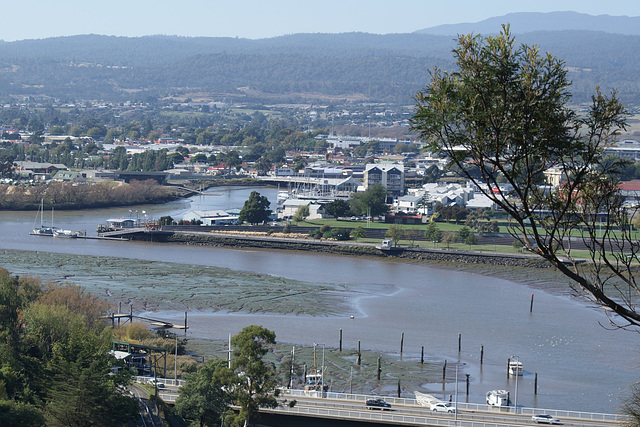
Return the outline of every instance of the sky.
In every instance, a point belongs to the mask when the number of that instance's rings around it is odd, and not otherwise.
[[[471,23],[515,12],[537,12],[574,11],[593,15],[640,16],[640,1],[633,0],[441,0],[171,0],[15,0],[5,2],[1,8],[3,19],[0,25],[0,40],[9,41],[87,34],[95,34],[134,37],[159,34],[184,36],[231,37],[258,39],[298,33],[329,33],[364,32],[377,34],[406,33],[443,24]]]

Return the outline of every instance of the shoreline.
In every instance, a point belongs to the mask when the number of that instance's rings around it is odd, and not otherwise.
[[[366,243],[320,240],[301,238],[278,237],[212,232],[184,231],[175,232],[168,233],[163,240],[169,243],[218,247],[305,251],[337,255],[347,255],[431,261],[471,264],[484,264],[517,267],[542,268],[554,268],[551,264],[536,255],[522,254],[493,253],[468,250],[463,250],[436,248],[399,247],[394,250],[380,250],[374,244]],[[131,240],[139,240],[134,236]]]

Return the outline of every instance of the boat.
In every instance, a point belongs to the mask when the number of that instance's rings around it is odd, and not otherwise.
[[[306,375],[304,389],[306,391],[328,391],[328,385],[324,384],[323,380],[323,376],[321,372],[317,371],[312,371]]]
[[[81,236],[83,234],[80,232],[70,230],[60,229],[56,229],[54,230],[53,231],[53,237],[70,238],[76,238]]]
[[[509,392],[505,390],[492,390],[487,392],[486,397],[486,401],[488,405],[504,407],[510,405]]]
[[[423,393],[418,391],[414,391],[414,392],[416,399],[417,404],[423,406],[428,407],[430,410],[432,406],[438,403],[442,403],[443,401],[429,394]]]
[[[509,375],[514,376],[522,376],[523,374],[523,363],[517,360],[510,360],[509,363],[508,367]]]
[[[52,211],[51,225],[46,227],[44,220],[44,206],[43,199],[41,199],[40,207],[37,214],[34,222],[34,226],[30,234],[34,235],[49,236],[53,236],[56,229],[53,225],[53,208]],[[40,223],[39,227],[36,225],[38,220],[39,217]]]

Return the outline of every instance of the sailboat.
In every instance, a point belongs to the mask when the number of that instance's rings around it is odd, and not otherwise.
[[[44,221],[44,204],[42,198],[39,210],[34,222],[34,226],[30,234],[36,235],[49,236],[53,236],[55,231],[58,230],[53,225],[53,208],[52,211],[51,226],[45,226]],[[40,220],[40,225],[37,227],[38,216]]]

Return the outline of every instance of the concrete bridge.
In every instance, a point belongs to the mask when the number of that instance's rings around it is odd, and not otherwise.
[[[560,420],[563,426],[605,427],[610,426],[621,426],[627,418],[622,415],[521,407],[495,407],[489,405],[457,402],[458,413],[436,413],[424,406],[420,406],[414,398],[383,397],[385,401],[391,404],[389,410],[370,410],[363,404],[367,399],[379,396],[357,394],[307,391],[302,390],[282,389],[279,399],[281,405],[275,409],[261,409],[261,423],[269,425],[274,423],[283,426],[321,426],[329,424],[333,426],[366,425],[440,426],[495,427],[510,427],[535,425],[531,418],[535,414],[548,414]],[[173,386],[173,380],[167,379],[167,389],[159,390],[159,396],[166,402],[172,404],[177,397],[177,387]],[[289,404],[295,400],[294,406]]]

